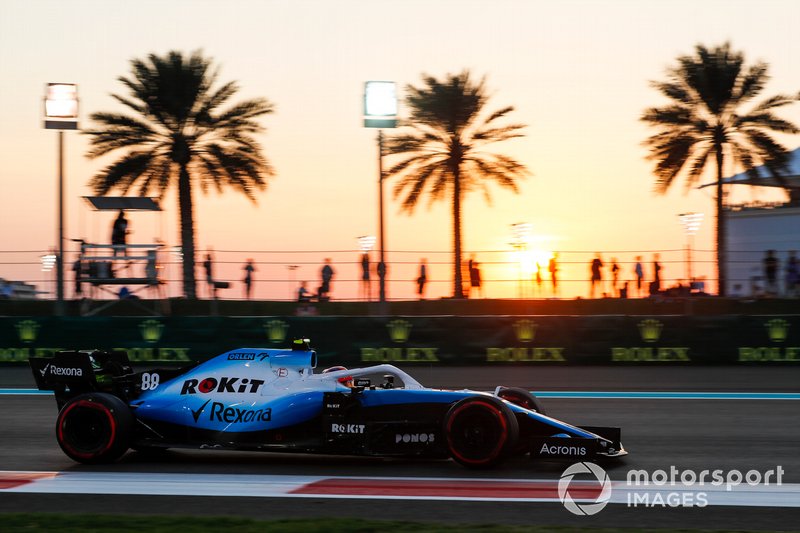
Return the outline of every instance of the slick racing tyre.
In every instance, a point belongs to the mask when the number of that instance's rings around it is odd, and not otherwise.
[[[130,443],[135,419],[128,406],[116,396],[104,393],[89,393],[75,397],[65,404],[59,413],[56,424],[56,434],[58,442],[65,454],[77,462],[92,464],[113,462],[126,452]]]
[[[546,415],[545,409],[539,400],[533,394],[526,390],[521,388],[507,387],[501,387],[497,394],[498,397],[511,403],[517,405],[526,409],[533,410],[543,415]]]
[[[519,435],[518,421],[509,407],[501,401],[492,397],[468,397],[454,404],[447,413],[444,420],[444,434],[447,440],[447,448],[454,460],[467,467],[474,468],[485,468],[498,464],[508,457],[515,449]]]

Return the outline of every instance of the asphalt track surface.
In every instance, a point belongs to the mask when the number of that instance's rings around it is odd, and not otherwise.
[[[596,516],[575,517],[557,503],[427,501],[168,496],[115,496],[3,493],[0,499],[0,512],[32,511],[149,514],[232,515],[266,519],[333,516],[468,523],[489,523],[603,527],[654,527],[719,529],[798,530],[800,508],[710,506],[702,508],[636,507],[609,505]],[[782,466],[785,483],[800,483],[800,400],[554,399],[545,401],[550,415],[578,425],[622,426],[623,441],[630,454],[625,460],[603,465],[613,480],[624,480],[629,469],[669,469],[765,471]],[[282,454],[171,450],[159,458],[132,452],[116,464],[99,467],[76,465],[63,454],[54,440],[55,404],[50,396],[0,396],[0,470],[35,471],[365,476],[450,478],[456,485],[462,478],[558,479],[568,462],[533,462],[521,457],[489,471],[467,470],[451,461],[411,461]],[[599,367],[405,368],[428,387],[489,389],[499,384],[545,391],[617,391],[800,392],[800,367]],[[33,381],[27,368],[0,367],[0,388],[33,388]]]

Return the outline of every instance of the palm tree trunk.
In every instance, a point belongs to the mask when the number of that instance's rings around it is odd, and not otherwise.
[[[718,295],[724,297],[726,293],[727,271],[727,248],[726,223],[723,202],[723,150],[722,146],[718,146],[716,150],[717,176],[716,205],[716,254],[718,289]]]
[[[193,215],[193,205],[190,178],[187,168],[182,164],[180,171],[178,185],[182,251],[182,260],[183,286],[184,296],[189,299],[196,299],[195,264],[195,249]]]
[[[464,299],[462,275],[462,252],[461,229],[461,197],[460,168],[455,165],[452,171],[454,183],[453,204],[453,225],[454,247],[454,282],[453,299]]]

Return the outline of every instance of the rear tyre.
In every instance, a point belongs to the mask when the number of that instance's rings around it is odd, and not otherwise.
[[[531,393],[525,389],[512,387],[502,387],[497,394],[498,397],[511,403],[517,405],[526,409],[533,410],[543,415],[546,415],[545,409],[540,401]]]
[[[444,434],[447,440],[448,451],[454,460],[467,467],[474,468],[484,468],[496,465],[506,459],[515,449],[519,435],[519,428],[517,420],[510,408],[497,398],[477,396],[463,399],[450,408],[444,419]]]
[[[130,409],[121,399],[106,393],[88,393],[76,397],[66,403],[59,413],[56,424],[56,434],[59,445],[67,456],[78,462],[89,464],[110,463],[122,456],[127,450],[131,441],[134,419]]]

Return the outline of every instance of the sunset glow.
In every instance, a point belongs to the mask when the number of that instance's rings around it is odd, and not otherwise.
[[[510,121],[526,124],[525,136],[498,143],[496,151],[523,162],[532,172],[517,194],[493,185],[471,193],[463,201],[464,261],[474,254],[482,266],[485,297],[516,298],[520,276],[532,284],[538,262],[548,282],[547,261],[557,252],[562,297],[587,296],[591,257],[618,258],[625,279],[632,279],[635,257],[642,255],[649,275],[654,254],[659,252],[668,285],[683,279],[686,235],[676,215],[702,212],[705,217],[694,238],[694,274],[713,280],[713,190],[684,190],[682,183],[663,195],[654,194],[653,165],[641,143],[652,132],[637,119],[645,108],[663,103],[649,82],[660,79],[678,55],[691,52],[694,44],[730,42],[749,59],[769,62],[771,78],[765,92],[796,94],[800,88],[796,23],[800,18],[800,2],[744,2],[679,0],[675,2],[469,0],[464,2],[384,1],[368,7],[360,1],[250,2],[140,1],[5,2],[0,23],[0,63],[5,81],[0,88],[0,196],[3,200],[0,249],[19,253],[0,256],[0,277],[30,281],[52,295],[53,277],[41,271],[38,258],[56,245],[56,135],[42,127],[44,85],[52,80],[75,82],[80,88],[80,129],[90,128],[89,114],[100,111],[119,112],[123,109],[110,93],[125,94],[117,78],[129,73],[129,60],[172,50],[202,50],[220,66],[220,81],[236,81],[242,98],[264,97],[275,103],[275,113],[259,120],[267,131],[257,137],[277,174],[254,204],[235,191],[194,193],[198,256],[213,248],[219,276],[234,285],[225,295],[240,297],[245,259],[254,258],[255,299],[291,299],[300,280],[316,286],[325,257],[333,258],[333,298],[356,298],[361,273],[358,236],[377,235],[377,130],[363,127],[365,81],[394,80],[402,121],[407,84],[419,84],[423,74],[437,76],[469,69],[478,78],[485,76],[492,109],[513,105]],[[390,179],[385,185],[387,254],[390,298],[413,298],[420,259],[428,259],[428,298],[452,294],[452,224],[450,203],[423,201],[412,216],[401,213]],[[90,195],[88,179],[114,159],[87,160],[88,138],[78,132],[65,132],[66,241],[70,255],[78,249],[74,239],[108,243],[114,213],[91,211],[81,197]],[[171,250],[180,243],[176,193],[171,189],[162,200],[163,214],[132,213],[129,242],[151,244],[158,238]],[[511,223],[530,222],[532,235],[523,252],[509,245]],[[731,200],[781,199],[781,193],[731,188]],[[800,104],[782,109],[781,117],[800,123]],[[169,280],[181,277],[177,263],[163,265]],[[786,136],[780,139],[792,150],[800,139]],[[180,292],[177,283],[168,285],[173,296]]]

